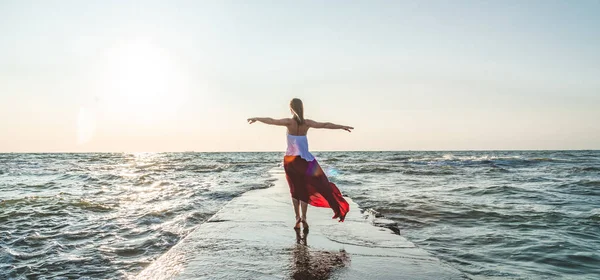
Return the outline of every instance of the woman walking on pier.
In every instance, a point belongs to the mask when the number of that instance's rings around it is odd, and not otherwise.
[[[295,228],[299,228],[301,223],[305,229],[309,227],[306,219],[307,205],[308,204],[318,207],[328,207],[332,209],[334,213],[333,219],[338,218],[340,222],[344,221],[345,217],[349,210],[349,205],[343,197],[341,193],[335,184],[329,181],[322,169],[313,155],[309,152],[308,147],[307,133],[309,128],[342,129],[350,132],[354,128],[349,126],[339,125],[327,122],[323,123],[304,118],[303,113],[303,102],[299,99],[295,98],[290,101],[290,109],[292,114],[292,118],[277,119],[267,118],[248,118],[249,125],[255,122],[260,122],[271,125],[284,126],[287,128],[287,149],[284,158],[284,168],[289,186],[296,218]]]

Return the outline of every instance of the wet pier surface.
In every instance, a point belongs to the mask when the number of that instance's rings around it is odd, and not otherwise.
[[[250,191],[234,199],[208,221],[200,226],[179,243],[140,273],[136,279],[466,279],[461,273],[413,244],[400,235],[395,234],[389,229],[372,225],[360,212],[358,205],[349,200],[351,210],[343,224],[331,219],[333,213],[330,209],[309,207],[308,215],[309,230],[293,230],[295,218],[287,185],[282,171],[272,171],[277,180],[272,188]]]

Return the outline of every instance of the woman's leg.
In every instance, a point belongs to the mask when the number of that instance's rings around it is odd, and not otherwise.
[[[306,220],[307,212],[307,207],[308,203],[303,201],[300,201],[300,203],[302,214],[302,220],[304,228],[308,228],[308,224]]]
[[[299,205],[300,203],[298,199],[294,198],[292,198],[293,205],[296,219],[296,223],[294,227],[295,228],[299,228],[300,226],[301,218],[299,210]],[[305,214],[305,211],[304,212]]]

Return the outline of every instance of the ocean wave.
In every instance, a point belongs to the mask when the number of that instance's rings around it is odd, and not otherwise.
[[[177,157],[169,160],[169,162],[171,162],[175,164],[179,164],[195,160],[195,157],[191,156],[189,157]]]
[[[151,163],[142,164],[138,164],[134,167],[137,169],[143,170],[146,169],[158,166],[160,166],[161,163],[157,162],[153,162]]]
[[[559,185],[554,192],[571,195],[597,196],[600,196],[600,188],[598,188],[600,185],[600,181],[580,180],[576,182],[567,183]]]
[[[162,218],[164,217],[164,216],[157,212],[150,212],[152,213],[147,213],[145,214],[136,221],[136,224],[141,225],[146,225],[159,224],[163,222]]]
[[[20,252],[10,248],[6,248],[5,251],[9,258],[22,261],[25,261],[33,259],[40,258],[44,256],[50,251],[53,249],[58,249],[62,246],[55,244],[44,250],[40,250],[32,252]]]
[[[529,212],[519,211],[515,210],[511,211],[504,211],[492,208],[483,208],[479,209],[471,208],[472,209],[460,210],[439,209],[439,218],[454,223],[493,223],[507,227],[526,229],[547,229],[553,225],[570,222],[573,215],[559,211],[541,211],[529,210]],[[522,222],[527,220],[527,223]]]
[[[85,199],[71,198],[72,194],[62,192],[58,195],[50,196],[29,196],[18,198],[4,200],[0,200],[0,205],[7,207],[19,207],[15,209],[25,209],[29,207],[34,208],[39,208],[31,213],[39,217],[42,217],[50,215],[57,215],[58,211],[61,211],[65,209],[74,208],[95,212],[105,212],[113,210],[117,204],[109,204],[90,201]],[[14,212],[15,215],[19,215],[19,212]],[[42,206],[42,209],[37,207]]]
[[[451,154],[447,154],[437,158],[432,159],[432,161],[450,161],[473,162],[491,162],[501,160],[499,161],[506,160],[521,160],[525,159],[521,156],[497,156],[491,155],[469,156],[456,156]]]
[[[221,172],[225,170],[231,166],[227,164],[190,164],[182,167],[176,168],[175,171],[186,171],[198,173],[217,172]]]
[[[95,177],[90,174],[92,173],[86,173],[72,172],[74,173],[70,173],[62,174],[59,178],[58,176],[58,180],[66,181],[69,180],[82,180],[88,182],[96,182],[100,180],[100,179]]]
[[[263,183],[255,183],[245,184],[241,185],[241,188],[247,191],[262,189],[268,188],[274,186],[274,182],[273,180],[269,180]]]
[[[590,180],[582,180],[576,183],[579,185],[580,185],[588,187],[600,187],[600,181]]]
[[[585,215],[585,218],[594,221],[600,221],[600,208],[595,208],[591,210]]]
[[[419,165],[445,165],[456,166],[479,165],[492,165],[498,167],[502,166],[507,167],[516,167],[539,164],[543,163],[562,162],[565,160],[561,159],[540,157],[530,158],[519,156],[495,156],[491,155],[473,156],[457,156],[450,154],[436,157],[411,157],[407,159],[404,157],[397,158],[396,161]]]
[[[85,157],[83,158],[83,162],[91,163],[106,162],[107,160],[112,158],[111,156],[107,156],[97,155],[93,157]]]
[[[482,196],[499,194],[504,195],[516,195],[528,193],[539,193],[535,190],[530,190],[516,186],[508,185],[498,185],[482,188],[475,188],[468,191],[469,195],[475,195]]]
[[[363,166],[356,169],[350,170],[353,172],[361,174],[372,173],[385,173],[398,172],[398,170],[390,168],[385,167],[369,166]]]
[[[242,192],[240,191],[213,191],[203,195],[205,197],[216,200],[230,200],[242,194]]]
[[[505,168],[504,168],[497,166],[493,166],[485,171],[487,172],[485,173],[510,173],[511,171]]]
[[[576,167],[572,169],[575,172],[600,172],[600,166],[590,166],[586,167]]]
[[[334,176],[330,176],[330,178],[329,179],[337,185],[352,186],[362,185],[363,183],[359,181],[355,180],[343,179],[337,178]]]
[[[5,199],[0,199],[0,205],[1,205],[8,208],[10,206],[21,205],[25,205],[37,199],[39,197],[35,196],[28,196],[26,197],[19,198]]]
[[[97,233],[97,231],[89,229],[81,229],[83,230],[71,231],[65,231],[58,234],[53,237],[53,239],[56,239],[70,241],[75,241],[84,240],[88,238],[93,238]]]
[[[400,235],[401,234],[400,229],[400,228],[397,222],[384,218],[386,217],[374,209],[370,208],[363,211],[363,214],[367,220],[368,220],[375,226],[391,229],[393,233]]]
[[[259,164],[255,163],[241,163],[239,164],[230,164],[226,165],[223,167],[223,171],[234,172],[245,172],[252,169],[257,167],[258,166],[262,166],[266,165],[263,163]]]
[[[16,187],[24,188],[41,189],[52,189],[56,187],[57,187],[57,183],[52,181],[50,182],[41,183],[37,184],[32,184],[18,183],[17,182]]]
[[[75,200],[70,203],[71,206],[74,206],[82,209],[89,210],[95,212],[107,212],[113,210],[115,207],[115,205],[109,205],[107,204],[94,202],[83,199],[78,199],[80,200]]]
[[[107,174],[103,174],[98,177],[99,180],[108,182],[119,181],[123,179],[124,179],[124,177],[120,175],[114,174],[110,174],[111,173]]]
[[[445,170],[441,169],[439,170],[402,170],[401,173],[403,174],[410,175],[429,176],[450,175],[456,175],[457,173],[452,170]]]
[[[395,162],[404,162],[409,161],[414,158],[412,158],[408,156],[392,156],[394,157],[385,158],[384,160]]]

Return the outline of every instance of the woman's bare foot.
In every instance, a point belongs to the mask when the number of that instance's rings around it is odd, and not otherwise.
[[[294,229],[300,229],[300,223],[302,223],[302,219],[300,217],[296,217],[296,223],[294,227]]]
[[[309,227],[309,226],[306,220],[306,217],[303,217],[301,220],[303,228],[306,229],[310,228]]]

